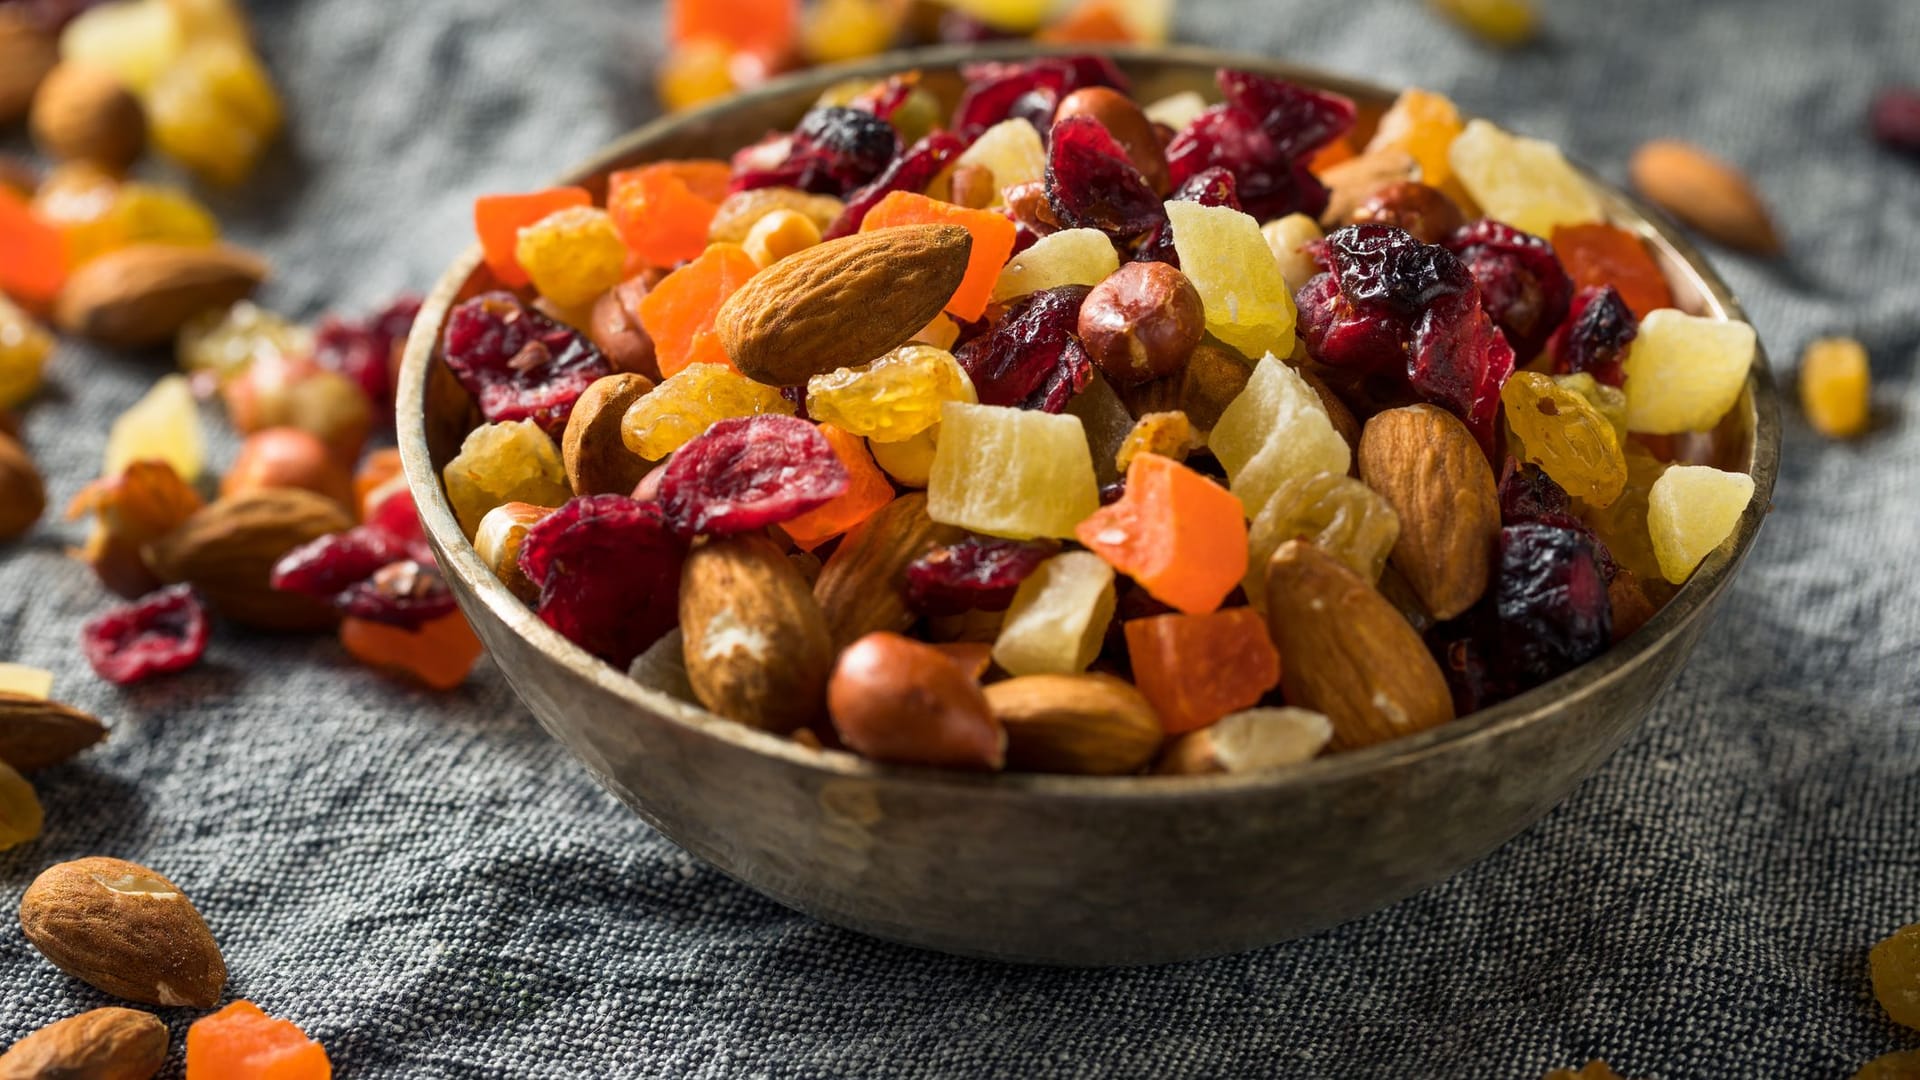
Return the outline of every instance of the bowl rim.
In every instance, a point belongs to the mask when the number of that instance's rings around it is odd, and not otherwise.
[[[1751,549],[1770,509],[1781,445],[1778,393],[1765,347],[1759,343],[1741,400],[1754,412],[1747,467],[1756,489],[1737,526],[1733,543],[1713,552],[1648,623],[1598,657],[1507,701],[1412,735],[1315,759],[1284,769],[1243,774],[1094,776],[1005,772],[986,774],[877,763],[845,751],[815,748],[724,718],[637,682],[550,629],[488,570],[456,521],[431,457],[426,435],[425,390],[446,314],[483,260],[475,243],[454,260],[429,292],[405,347],[397,397],[398,440],[403,466],[424,526],[445,565],[500,622],[554,662],[648,715],[711,739],[818,773],[822,780],[890,780],[1017,796],[1127,800],[1224,796],[1328,784],[1460,750],[1540,721],[1629,677],[1707,613]],[[1398,91],[1366,80],[1267,57],[1188,45],[1096,48],[1015,42],[983,46],[945,46],[887,53],[875,58],[801,71],[697,109],[662,116],[618,138],[553,182],[578,184],[639,159],[654,140],[700,127],[711,119],[793,94],[820,91],[842,80],[978,62],[1095,53],[1125,62],[1243,68],[1326,88],[1366,101],[1388,101]],[[1617,225],[1660,240],[1679,259],[1709,309],[1723,318],[1748,321],[1744,309],[1703,254],[1669,220],[1575,161]]]

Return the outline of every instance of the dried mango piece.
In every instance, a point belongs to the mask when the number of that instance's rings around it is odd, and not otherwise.
[[[821,423],[816,425],[850,475],[847,490],[824,505],[783,523],[780,528],[801,548],[811,551],[832,538],[843,534],[866,520],[895,497],[895,490],[868,450],[865,440],[831,424]]]
[[[528,193],[479,196],[474,205],[475,228],[488,267],[501,283],[514,287],[527,285],[531,279],[520,266],[516,254],[520,230],[562,209],[591,206],[593,200],[585,188],[578,187],[559,187]]]
[[[1247,527],[1242,506],[1232,494],[1206,477],[1157,453],[1134,456],[1127,471],[1124,497],[1089,516],[1074,530],[1078,541],[1146,589],[1155,598],[1191,615],[1214,610],[1242,581],[1248,558]]]
[[[1253,706],[1280,681],[1280,659],[1262,617],[1249,607],[1238,607],[1212,613],[1154,616],[1125,622],[1124,634],[1137,686],[1153,705],[1167,734],[1176,735],[1203,728],[1231,713]]]
[[[871,209],[859,227],[863,233],[896,226],[919,224],[957,224],[967,228],[973,239],[966,274],[944,309],[956,318],[968,322],[979,319],[985,311],[995,283],[1013,248],[1017,229],[1011,219],[997,211],[956,206],[914,192],[893,191]]]
[[[725,301],[761,268],[741,245],[725,243],[709,245],[698,257],[662,279],[637,305],[637,314],[642,325],[654,342],[659,371],[670,378],[695,362],[733,367],[714,328],[716,314]]]
[[[607,209],[626,244],[633,254],[654,267],[672,267],[697,257],[706,249],[709,229],[720,204],[725,198],[730,169],[723,161],[687,160],[660,162],[612,173],[608,179]]]

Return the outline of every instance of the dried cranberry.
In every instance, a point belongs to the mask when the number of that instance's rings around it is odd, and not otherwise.
[[[1881,144],[1899,152],[1920,156],[1920,88],[1895,86],[1884,89],[1876,96],[1871,109],[1871,124],[1874,136]]]
[[[409,549],[404,541],[385,530],[363,525],[338,533],[322,536],[290,551],[274,566],[270,579],[272,589],[330,601],[349,588],[369,578],[387,565],[409,558]]]
[[[1475,631],[1487,621],[1478,617],[1483,609],[1477,608],[1467,616],[1434,626],[1428,631],[1427,642],[1437,660],[1451,691],[1457,715],[1465,716],[1491,706],[1514,695],[1520,688],[1512,682],[1489,654],[1490,646],[1475,636]]]
[[[541,619],[577,645],[622,669],[676,625],[684,544],[667,529],[656,505],[613,494],[575,498],[529,528],[520,553],[521,570],[541,589],[536,609]]]
[[[338,611],[349,616],[406,628],[414,628],[452,613],[457,608],[452,592],[437,568],[408,558],[386,564],[366,578],[341,591],[333,600]]]
[[[1059,545],[1046,541],[1024,542],[971,535],[955,544],[936,548],[907,566],[904,596],[911,609],[926,615],[952,615],[969,610],[1002,611],[1010,605],[1017,587],[1046,559],[1056,552]]]
[[[351,320],[330,316],[322,321],[316,335],[314,358],[323,367],[340,372],[360,385],[385,422],[391,423],[393,416],[393,368],[397,348],[404,344],[421,306],[421,298],[405,293],[380,311],[363,320]]]
[[[857,95],[848,103],[848,107],[868,112],[883,120],[891,121],[893,116],[912,94],[918,83],[918,76],[901,74],[889,77]]]
[[[1329,272],[1308,281],[1297,297],[1302,333],[1312,357],[1330,366],[1373,372],[1403,366],[1423,313],[1437,301],[1471,295],[1475,291],[1472,277],[1459,260],[1438,246],[1423,244],[1397,226],[1362,224],[1341,228],[1315,244],[1312,251]]]
[[[1352,99],[1310,87],[1241,70],[1221,69],[1215,79],[1228,103],[1254,114],[1263,130],[1274,140],[1276,151],[1283,157],[1298,158],[1315,152],[1353,128],[1358,112]]]
[[[1489,593],[1501,665],[1519,682],[1532,686],[1558,675],[1602,653],[1611,641],[1611,609],[1605,580],[1591,538],[1577,531],[1541,524],[1504,526],[1497,541],[1494,580]]]
[[[1098,229],[1124,243],[1166,222],[1163,202],[1127,156],[1123,147],[1095,117],[1083,114],[1065,118],[1052,127],[1046,176],[1046,194],[1056,218],[1067,228],[1089,227]]]
[[[1075,333],[1081,305],[1091,290],[1088,286],[1066,285],[1032,294],[1014,302],[989,329],[956,348],[954,355],[973,383],[981,404],[1017,406],[1055,413],[1063,411],[1068,401],[1092,380],[1092,363]]]
[[[994,124],[1010,118],[1025,118],[1043,133],[1049,130],[1059,101],[1074,90],[1092,86],[1104,86],[1126,91],[1128,82],[1113,62],[1105,57],[1088,55],[1071,57],[1047,57],[1025,62],[986,62],[966,65],[962,70],[967,85],[955,112],[953,128],[969,141]]]
[[[1498,491],[1502,523],[1508,525],[1539,521],[1550,516],[1562,516],[1571,513],[1571,500],[1567,492],[1536,465],[1509,460],[1499,482]]]
[[[1506,336],[1517,355],[1528,360],[1538,355],[1552,334],[1566,318],[1573,285],[1548,241],[1497,221],[1483,218],[1464,226],[1443,243],[1466,264],[1479,288],[1482,306]]]
[[[847,197],[845,208],[826,231],[825,238],[831,239],[856,233],[867,213],[888,194],[897,190],[922,191],[947,164],[966,149],[967,141],[949,132],[936,131],[919,140],[885,168],[875,179]]]
[[[411,489],[403,486],[394,490],[368,511],[365,523],[367,527],[384,531],[406,545],[406,556],[425,563],[433,563],[435,559],[418,514]]]
[[[613,372],[603,355],[582,335],[529,307],[509,292],[492,292],[467,300],[453,309],[448,318],[443,343],[445,363],[476,401],[483,416],[490,422],[532,420],[557,440],[578,398],[596,380]]]
[[[1170,196],[1171,200],[1195,202],[1205,206],[1224,206],[1243,211],[1238,195],[1238,185],[1232,173],[1221,167],[1212,167],[1195,174],[1178,187]],[[1135,259],[1165,262],[1176,267],[1180,265],[1169,223],[1163,220],[1141,244]]]
[[[1262,221],[1299,211],[1317,217],[1325,210],[1329,192],[1307,168],[1308,156],[1352,127],[1357,110],[1349,99],[1250,73],[1222,69],[1215,76],[1227,100],[1201,113],[1166,148],[1172,180],[1179,185],[1208,168],[1223,167],[1235,176],[1245,210]]]
[[[840,106],[822,106],[806,112],[790,137],[765,141],[735,155],[731,189],[737,191],[769,186],[790,186],[816,193],[843,196],[874,179],[895,157],[899,149],[898,135],[893,126],[870,111]]]
[[[88,621],[82,628],[82,650],[89,663],[99,676],[121,686],[135,683],[155,675],[179,671],[195,663],[205,652],[211,630],[202,601],[190,586],[178,585],[153,592],[131,604],[117,606]]]
[[[723,419],[680,448],[663,469],[658,502],[669,526],[680,536],[736,534],[791,520],[845,493],[851,476],[818,428],[797,418],[771,415]]]
[[[1573,298],[1566,318],[1550,340],[1549,347],[1558,373],[1589,372],[1599,382],[1616,387],[1624,384],[1623,365],[1632,342],[1637,335],[1638,321],[1615,288],[1611,285],[1581,289]]]
[[[1447,408],[1466,424],[1489,457],[1493,460],[1501,389],[1515,368],[1514,350],[1478,304],[1475,293],[1450,296],[1429,306],[1416,334],[1408,372],[1410,385],[1424,400]]]

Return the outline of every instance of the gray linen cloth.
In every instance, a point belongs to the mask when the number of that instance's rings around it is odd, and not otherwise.
[[[1909,0],[1548,0],[1549,41],[1526,53],[1495,55],[1438,22],[1415,0],[1186,0],[1179,37],[1436,89],[1623,179],[1627,155],[1646,136],[1686,137],[1749,167],[1780,214],[1792,256],[1772,265],[1714,252],[1784,373],[1811,336],[1850,332],[1872,349],[1884,425],[1853,445],[1820,441],[1790,408],[1776,514],[1690,667],[1624,749],[1543,822],[1458,878],[1372,917],[1311,939],[1227,959],[1147,970],[1063,971],[991,965],[896,948],[813,922],[762,899],[681,853],[608,796],[540,730],[491,666],[446,697],[412,691],[357,666],[331,642],[219,632],[205,663],[185,675],[120,692],[92,677],[74,646],[80,624],[108,598],[64,551],[82,532],[54,521],[0,553],[0,657],[58,670],[58,693],[113,724],[108,744],[37,779],[49,818],[43,839],[0,856],[0,901],[9,907],[44,865],[98,852],[149,863],[189,889],[226,951],[233,994],[295,1019],[325,1043],[342,1076],[438,1077],[1136,1075],[1518,1078],[1601,1055],[1633,1077],[1833,1077],[1920,1038],[1891,1024],[1870,997],[1866,950],[1894,927],[1920,920],[1920,498],[1920,426],[1910,421],[1920,317],[1920,163],[1892,158],[1864,136],[1864,109],[1876,85],[1920,79],[1920,4]],[[294,316],[373,308],[400,288],[423,288],[469,239],[473,195],[534,186],[653,112],[646,71],[659,52],[655,3],[318,0],[260,7],[262,44],[290,102],[289,136],[251,185],[212,200],[233,237],[271,253],[278,271],[262,300]],[[97,471],[106,426],[167,364],[66,345],[26,427],[59,504]],[[0,1043],[108,999],[52,969],[16,931],[0,928]],[[191,1012],[171,1009],[176,1063]]]

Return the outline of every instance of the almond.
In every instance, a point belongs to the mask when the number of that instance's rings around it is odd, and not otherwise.
[[[777,546],[763,536],[746,535],[708,541],[690,551],[682,572],[679,607],[684,663],[694,694],[711,712],[760,729],[785,734],[823,715],[827,681],[835,658],[826,618],[800,572]]]
[[[54,38],[40,29],[23,8],[17,5],[0,8],[0,125],[9,125],[25,116],[41,83],[58,62],[58,49]]]
[[[33,771],[59,764],[104,739],[107,733],[103,724],[92,715],[56,702],[11,692],[0,692],[0,761],[20,771]]]
[[[640,374],[620,373],[599,378],[582,393],[569,416],[562,439],[562,454],[565,471],[575,496],[601,494],[629,495],[655,464],[628,449],[621,435],[621,422],[630,406],[654,387],[653,381]]]
[[[138,98],[111,72],[99,67],[68,61],[60,63],[43,81],[33,101],[30,123],[35,142],[53,158],[64,161],[87,161],[115,174],[125,172],[143,153],[147,140],[147,118]]]
[[[117,858],[90,857],[53,865],[32,882],[21,900],[20,921],[28,940],[61,970],[112,996],[153,1005],[210,1008],[219,1002],[227,973],[219,948],[197,909],[175,884],[150,869]]]
[[[144,556],[163,583],[191,582],[220,614],[246,625],[269,630],[320,629],[332,624],[336,617],[330,606],[308,597],[271,589],[269,581],[273,567],[289,551],[319,537],[351,528],[353,522],[336,501],[301,489],[273,489],[228,496],[197,511],[180,526],[147,546]]]
[[[1268,618],[1275,642],[1284,658],[1282,688],[1289,703],[1325,714],[1332,726],[1332,747],[1351,749],[1411,734],[1454,718],[1451,694],[1443,675],[1420,637],[1385,598],[1349,569],[1308,541],[1292,540],[1281,546],[1269,562],[1267,582]]]
[[[170,342],[189,319],[203,311],[226,307],[251,294],[269,272],[265,261],[252,253],[224,245],[193,247],[138,243],[95,258],[73,273],[55,301],[54,318],[61,329],[115,347],[143,347]]]
[[[971,245],[970,233],[956,225],[912,225],[852,235],[809,247],[758,273],[728,299],[717,314],[716,326],[728,357],[741,373],[765,384],[802,386],[811,376],[871,360],[908,341],[940,313],[965,276]]]
[[[906,566],[935,546],[956,542],[965,533],[958,528],[933,522],[927,514],[927,495],[917,491],[893,500],[841,540],[816,582],[813,590],[826,616],[835,646],[840,648],[873,631],[904,632],[916,619],[904,600],[903,583]]]
[[[16,539],[31,529],[44,512],[46,503],[44,482],[35,464],[22,445],[11,436],[0,434],[0,540]]]
[[[1400,519],[1400,531],[1390,558],[1436,620],[1452,619],[1472,606],[1486,590],[1500,517],[1496,485],[1488,460],[1470,431],[1453,414],[1432,405],[1416,405],[1382,411],[1367,421],[1361,435],[1357,457],[1360,478],[1388,501]]]
[[[1329,229],[1345,225],[1359,207],[1380,190],[1393,184],[1413,179],[1417,166],[1415,159],[1404,149],[1391,147],[1367,152],[1333,165],[1319,174],[1319,179],[1329,190],[1329,201],[1320,219],[1321,225]]]
[[[1114,775],[1135,772],[1152,760],[1165,737],[1157,715],[1145,697],[1128,682],[1103,674],[1043,674],[1011,678],[985,687],[989,708],[1007,732],[1007,767],[1014,770],[1095,775]]]
[[[0,1080],[148,1080],[165,1064],[170,1038],[167,1026],[149,1012],[119,1007],[102,1007],[49,1024],[19,1040],[0,1057]]]
[[[1653,140],[1642,145],[1633,155],[1629,171],[1634,186],[1661,209],[1710,238],[1728,246],[1762,255],[1775,255],[1782,246],[1769,211],[1746,177],[1735,167],[1690,144],[1676,140]]]

